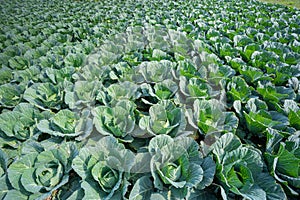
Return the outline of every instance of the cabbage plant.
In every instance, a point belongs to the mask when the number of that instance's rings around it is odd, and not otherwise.
[[[1,146],[5,144],[13,147],[17,147],[10,142],[13,138],[15,141],[22,142],[32,137],[36,137],[39,132],[39,131],[36,127],[36,122],[47,116],[45,114],[45,116],[36,108],[30,104],[28,103],[21,103],[15,107],[12,111],[4,112],[0,114],[0,123],[2,124],[0,128],[1,142],[0,141]]]
[[[96,81],[92,82],[84,81],[78,81],[70,86],[64,90],[66,91],[64,100],[67,105],[68,105],[70,109],[81,109],[87,107],[89,107],[95,104],[96,97],[100,84],[100,83]]]
[[[133,165],[134,158],[134,154],[130,150],[126,149],[124,145],[118,143],[117,139],[111,136],[107,136],[96,142],[89,141],[85,147],[81,149],[78,156],[73,160],[72,167],[76,172],[82,179],[81,186],[84,190],[84,199],[122,199],[127,191],[129,174],[130,170]]]
[[[144,62],[140,64],[136,70],[136,71],[142,75],[143,79],[142,81],[144,82],[151,83],[156,83],[161,82],[167,79],[171,79],[173,78],[172,73],[172,69],[176,68],[175,67],[175,63],[171,63],[173,62],[166,60],[162,60],[160,61]]]
[[[16,84],[7,83],[7,84],[0,85],[0,103],[1,107],[12,108],[20,103],[23,98],[23,94],[25,90],[25,86],[21,84],[20,85]]]
[[[142,116],[139,122],[139,125],[142,130],[146,130],[150,133],[148,134],[153,136],[161,134],[166,134],[175,137],[179,135],[184,131],[186,126],[186,122],[184,112],[182,108],[178,107],[171,101],[165,100],[151,106],[149,110],[149,116],[147,115]]]
[[[300,173],[299,169],[300,163],[300,141],[299,137],[300,133],[298,132],[291,136],[285,142],[281,141],[283,136],[280,136],[278,132],[274,131],[269,131],[271,136],[269,141],[270,141],[268,146],[270,147],[264,154],[269,170],[272,176],[285,188],[288,193],[295,195],[299,195],[300,189]]]
[[[226,133],[219,138],[210,148],[212,154],[217,165],[216,168],[216,176],[222,188],[226,194],[233,193],[247,199],[257,200],[274,198],[275,199],[286,199],[286,196],[283,190],[269,174],[263,161],[261,152],[257,149],[251,146],[243,145],[237,136],[231,133]],[[226,199],[225,193],[222,198]]]
[[[180,76],[180,80],[179,84],[180,86],[180,90],[183,95],[181,102],[182,101],[187,103],[192,102],[196,99],[206,99],[210,98],[211,94],[211,90],[212,90],[208,83],[205,81],[203,79],[194,77],[190,79],[188,79],[184,76]]]
[[[183,198],[186,196],[194,189],[202,190],[212,183],[215,172],[215,164],[211,157],[203,157],[202,153],[199,150],[199,146],[192,138],[186,137],[178,137],[174,139],[167,135],[159,135],[151,139],[148,147],[149,155],[143,155],[151,158],[146,162],[138,156],[136,158],[136,162],[143,162],[139,164],[142,166],[149,164],[151,173],[140,178],[133,187],[130,197],[142,196],[145,199],[149,199],[151,195],[155,194],[155,190],[163,196],[168,196],[170,192],[175,199]],[[153,177],[153,183],[149,182],[149,177]],[[146,190],[153,191],[149,193],[144,192]],[[137,189],[142,188],[144,189]]]
[[[54,85],[51,83],[35,83],[30,87],[25,90],[24,95],[24,99],[26,100],[33,105],[37,106],[39,108],[44,110],[47,109],[53,109],[57,110],[61,109],[63,101],[63,97],[64,93],[62,89],[63,89],[61,85]]]
[[[9,190],[6,195],[5,199],[10,199],[16,197],[19,199],[40,199],[38,200],[46,199],[51,193],[59,188],[68,182],[69,177],[69,173],[71,169],[71,165],[73,158],[78,154],[77,149],[74,143],[64,143],[57,148],[45,149],[39,152],[31,152],[17,159],[7,168],[9,181],[13,189]]]
[[[224,107],[221,102],[215,99],[207,100],[200,100],[195,100],[193,105],[193,109],[187,109],[186,115],[188,119],[189,124],[196,129],[200,130],[200,134],[208,134],[226,132],[231,131],[235,132],[237,128],[238,124],[238,119],[233,112],[226,112]]]
[[[103,135],[110,135],[123,140],[132,140],[131,134],[135,127],[135,122],[136,120],[135,115],[135,111],[136,105],[132,101],[126,100],[121,100],[116,103],[116,105],[112,107],[104,106],[99,106],[94,108],[92,112],[93,116],[94,116],[93,121],[98,132]]]
[[[37,125],[37,127],[41,132],[60,137],[75,137],[79,140],[80,140],[86,137],[91,133],[93,128],[92,123],[92,119],[90,119],[89,115],[90,115],[88,110],[83,111],[81,115],[78,114],[67,109],[63,109],[65,110],[61,110],[49,118],[48,120],[46,119],[41,120]]]
[[[244,103],[250,98],[252,90],[252,86],[251,88],[244,79],[238,76],[235,76],[227,86],[228,93],[227,94],[228,98],[233,101],[235,100],[239,100],[243,102]]]
[[[178,90],[178,86],[177,83],[170,79],[167,79],[155,84],[154,87],[154,92],[156,97],[161,100],[165,100],[174,98],[174,97]]]
[[[112,106],[116,104],[119,100],[127,99],[128,100],[136,100],[140,95],[138,91],[138,87],[135,83],[127,81],[123,82],[122,82],[109,85],[107,88],[102,88],[102,90],[99,90],[99,92],[97,96],[97,100],[104,104],[108,106]]]

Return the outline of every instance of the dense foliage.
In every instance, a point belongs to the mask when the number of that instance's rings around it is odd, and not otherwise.
[[[157,0],[149,1],[123,0],[104,1],[13,0],[1,1],[0,8],[0,147],[0,199],[8,200],[15,199],[128,199],[132,200],[149,199],[157,200],[164,199],[237,199],[265,200],[299,199],[300,192],[300,10],[263,3],[253,0],[202,0],[180,1]]]

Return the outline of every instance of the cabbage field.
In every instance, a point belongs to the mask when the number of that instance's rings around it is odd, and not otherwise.
[[[300,9],[264,3],[254,0],[97,0],[26,0],[2,0],[0,6],[0,165],[0,200],[74,200],[79,199],[100,200],[212,200],[216,199],[231,200],[271,200],[300,199]]]

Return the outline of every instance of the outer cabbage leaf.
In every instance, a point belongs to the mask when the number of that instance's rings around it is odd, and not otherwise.
[[[84,191],[81,187],[81,178],[77,176],[70,176],[68,183],[62,186],[58,191],[56,195],[55,195],[57,199],[64,200],[78,200],[83,199],[84,195]]]
[[[7,156],[4,151],[3,152],[0,148],[0,198],[3,200],[6,195],[9,189],[11,189],[9,183],[8,184],[7,174],[7,170],[8,160]]]
[[[298,130],[300,130],[300,110],[296,111],[297,110],[290,110],[288,117],[289,119],[290,125],[297,129]]]
[[[268,107],[266,103],[258,98],[250,98],[247,102],[245,106],[245,109],[249,112],[259,113],[260,110],[268,110]]]
[[[143,177],[142,177],[136,181],[130,193],[129,199],[134,200],[145,200],[150,199],[154,192],[153,182],[151,181],[150,177],[145,176]]]
[[[158,191],[154,186],[152,181],[149,176],[144,176],[142,177],[136,181],[130,193],[129,199],[132,200],[164,200],[168,199],[177,200],[183,199],[192,200],[201,199],[208,200],[212,200],[216,199],[216,196],[212,193],[202,190],[187,189],[183,191],[175,188],[168,189],[164,188],[162,191]]]
[[[130,193],[129,199],[132,200],[149,200],[147,199],[154,200],[159,200],[172,199],[177,200],[182,199],[188,196],[188,192],[190,191],[184,191],[184,194],[180,189],[179,192],[176,188],[166,189],[165,189],[161,191],[157,191],[154,187],[153,183],[149,176],[144,176],[142,177],[136,181]]]
[[[246,124],[249,131],[256,134],[256,133],[260,133],[264,132],[267,128],[271,128],[281,124],[281,122],[273,120],[271,115],[269,112],[262,110],[257,111],[259,112],[253,112],[251,111],[247,114],[244,110],[244,115],[246,120]]]

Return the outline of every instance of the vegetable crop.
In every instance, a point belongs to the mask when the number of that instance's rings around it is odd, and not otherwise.
[[[69,199],[137,200],[146,199],[160,200],[231,199],[268,200],[299,199],[300,187],[300,11],[296,9],[249,0],[206,0],[174,1],[160,0],[146,1],[122,0],[104,1],[13,0],[1,2],[0,24],[0,199]]]

